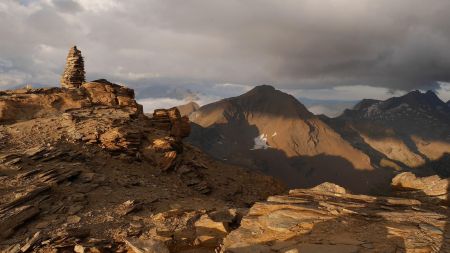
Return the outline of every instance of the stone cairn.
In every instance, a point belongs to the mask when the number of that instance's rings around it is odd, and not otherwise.
[[[80,88],[81,84],[85,82],[85,78],[84,61],[80,49],[79,51],[75,45],[69,51],[65,68],[64,72],[61,79],[61,86],[64,88]]]

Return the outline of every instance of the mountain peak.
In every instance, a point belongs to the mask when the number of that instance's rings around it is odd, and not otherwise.
[[[254,94],[266,94],[271,93],[276,91],[276,90],[273,86],[264,84],[262,85],[260,85],[256,86],[247,93]]]
[[[288,117],[298,117],[305,118],[313,116],[306,108],[303,104],[291,95],[282,91],[276,89],[272,86],[263,84],[255,87],[249,91],[239,96],[234,98],[233,100],[248,112],[256,112],[273,115]]]
[[[435,92],[431,90],[429,90],[423,93],[417,89],[406,94],[405,95],[394,99],[398,100],[398,102],[406,103],[412,105],[420,105],[437,106],[441,106],[445,103],[435,94]]]
[[[273,86],[265,84],[262,85],[259,85],[254,87],[253,90],[258,90],[262,91],[266,90],[267,91],[272,91],[276,89]]]

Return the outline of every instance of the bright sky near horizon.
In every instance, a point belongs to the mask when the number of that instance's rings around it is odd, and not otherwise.
[[[0,6],[0,88],[9,88],[26,84],[58,85],[68,48],[76,43],[85,56],[87,80],[103,78],[135,88],[141,101],[152,103],[184,100],[185,90],[197,93],[201,103],[242,93],[256,85],[269,84],[299,97],[329,100],[356,100],[364,98],[383,99],[415,89],[425,90],[432,89],[445,101],[450,99],[450,17],[450,1],[434,0],[433,4],[420,0],[325,0],[321,1],[309,0],[226,0],[165,1],[161,0],[2,0]]]

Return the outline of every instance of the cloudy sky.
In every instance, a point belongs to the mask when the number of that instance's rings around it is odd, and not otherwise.
[[[69,47],[76,44],[85,57],[88,80],[103,78],[135,88],[138,96],[148,107],[176,103],[186,97],[206,103],[218,98],[236,95],[258,84],[270,84],[297,96],[315,99],[356,100],[363,98],[385,98],[414,89],[434,89],[443,100],[450,100],[450,0],[282,0],[90,0],[0,0],[0,88],[8,88],[29,83],[34,84],[57,85]]]

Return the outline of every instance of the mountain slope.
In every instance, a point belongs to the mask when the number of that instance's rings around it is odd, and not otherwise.
[[[177,107],[180,112],[181,116],[188,116],[193,112],[199,109],[200,106],[196,103],[194,102],[190,102],[185,104],[177,106]]]
[[[217,158],[233,163],[260,169],[271,175],[281,178],[291,186],[312,186],[325,181],[330,181],[338,183],[357,191],[367,191],[380,182],[385,175],[372,168],[369,157],[360,151],[354,148],[336,132],[320,119],[311,113],[297,100],[292,96],[275,89],[270,86],[259,86],[240,96],[226,99],[204,106],[190,116],[190,120],[195,123],[189,141]]]
[[[364,100],[350,110],[346,110],[339,118],[326,120],[330,125],[355,146],[369,154],[373,161],[389,164],[393,167],[408,167],[413,168],[426,167],[435,161],[444,160],[450,152],[450,108],[431,91],[423,93],[419,91],[413,91],[403,96],[391,98],[384,101],[370,100]],[[437,166],[434,162],[433,168]]]

